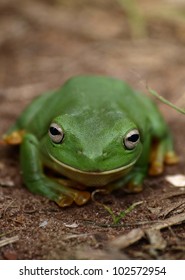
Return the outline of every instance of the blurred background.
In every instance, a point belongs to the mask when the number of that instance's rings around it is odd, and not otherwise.
[[[184,104],[183,98],[185,87],[185,1],[181,0],[92,0],[0,0],[0,93],[1,101],[0,112],[5,115],[7,127],[9,119],[14,118],[20,111],[33,97],[41,92],[58,87],[71,76],[79,74],[99,74],[108,75],[126,80],[138,89],[146,90],[146,83],[155,89],[171,101],[180,106]]]

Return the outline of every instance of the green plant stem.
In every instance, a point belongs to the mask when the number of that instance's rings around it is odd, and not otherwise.
[[[185,114],[185,109],[180,108],[175,105],[169,101],[165,99],[165,98],[161,96],[154,90],[150,88],[147,88],[150,94],[151,94],[157,98],[165,104],[171,107],[177,111],[183,114]]]

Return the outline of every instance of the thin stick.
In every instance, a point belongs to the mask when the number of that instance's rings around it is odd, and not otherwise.
[[[2,247],[8,244],[10,244],[19,240],[19,237],[18,236],[14,236],[14,237],[7,238],[0,241],[0,247]]]
[[[183,114],[185,114],[185,109],[180,108],[175,105],[169,101],[165,99],[165,98],[161,96],[155,91],[148,87],[147,86],[148,91],[154,96],[164,103],[165,104],[171,107],[179,112]]]

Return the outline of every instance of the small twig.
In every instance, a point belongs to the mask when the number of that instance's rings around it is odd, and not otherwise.
[[[16,242],[20,239],[19,238],[18,236],[14,236],[14,237],[7,238],[3,240],[0,241],[0,247],[2,247],[9,244]]]
[[[117,247],[118,249],[122,249],[127,247],[132,244],[133,244],[141,239],[146,236],[146,234],[150,231],[155,231],[170,227],[170,226],[175,225],[176,225],[185,221],[185,213],[183,213],[175,216],[173,216],[162,221],[158,222],[153,225],[149,227],[133,229],[128,233],[121,236],[117,238],[110,243],[110,246]]]
[[[82,238],[94,235],[91,233],[84,233],[82,234],[75,234],[63,235],[62,238],[63,240],[67,240],[72,239],[84,237]]]
[[[185,190],[179,190],[181,191],[170,192],[172,193],[167,193],[163,195],[159,198],[157,199],[163,200],[161,199],[166,199],[171,198],[176,196],[185,195]]]
[[[8,209],[15,201],[16,200],[12,200],[4,209],[2,215],[5,219],[6,213]]]
[[[160,220],[156,220],[148,221],[150,220],[143,221],[139,221],[132,223],[116,224],[107,224],[97,223],[93,221],[89,220],[81,220],[86,224],[87,224],[100,227],[107,228],[113,228],[130,227],[139,226],[146,225],[144,226],[153,225],[157,223],[162,223],[164,222]]]
[[[125,227],[125,224],[112,224],[98,223],[95,222],[90,220],[83,220],[85,223],[91,225],[100,227],[105,228],[112,228]]]
[[[180,108],[169,101],[160,95],[154,90],[150,88],[147,86],[147,90],[150,91],[148,92],[157,98],[162,102],[167,105],[179,112],[183,114],[185,114],[185,109]]]
[[[173,203],[168,207],[165,208],[159,215],[159,217],[165,217],[171,213],[175,210],[176,210],[185,204],[185,201],[181,201],[179,202]],[[182,210],[181,213],[183,210],[182,208]]]
[[[185,221],[185,213],[182,213],[171,217],[164,220],[159,223],[157,223],[150,228],[161,230],[160,229],[168,228],[167,227],[175,225],[181,223]]]
[[[27,214],[32,214],[37,212],[39,210],[34,206],[36,205],[31,205],[34,207],[31,209],[26,209],[26,206],[29,206],[29,204],[25,204],[27,205],[24,205],[23,210],[24,213]]]
[[[0,238],[4,236],[8,235],[16,230],[15,229],[11,230],[11,231],[0,234]]]

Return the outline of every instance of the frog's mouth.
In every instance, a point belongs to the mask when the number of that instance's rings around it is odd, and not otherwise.
[[[61,162],[54,157],[50,154],[49,153],[50,158],[56,163],[57,163],[54,167],[55,170],[61,174],[69,178],[74,181],[76,181],[84,185],[89,186],[95,187],[98,186],[104,186],[110,183],[111,182],[116,180],[122,177],[130,171],[137,160],[135,160],[127,165],[115,169],[104,171],[85,171],[72,167]]]

